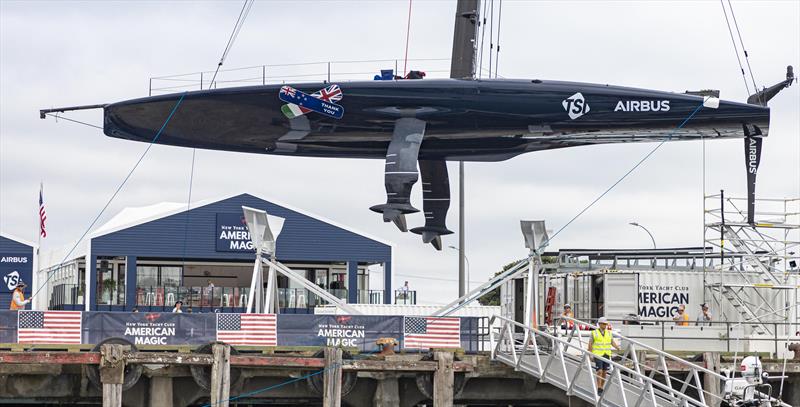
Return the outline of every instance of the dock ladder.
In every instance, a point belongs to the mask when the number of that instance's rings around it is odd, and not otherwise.
[[[499,328],[490,332],[491,358],[537,378],[539,382],[548,383],[565,391],[568,396],[576,396],[594,405],[618,407],[693,406],[719,405],[724,399],[721,392],[729,378],[678,357],[613,332],[613,337],[622,346],[621,358],[605,359],[611,366],[602,393],[597,392],[593,355],[587,349],[591,331],[582,331],[580,327],[598,328],[592,324],[570,318],[561,318],[564,323],[571,321],[572,328],[566,329],[555,327],[547,328],[550,332],[527,326],[502,316],[493,316],[489,325],[499,324]],[[683,379],[669,374],[670,369],[688,372]],[[655,360],[639,360],[645,356],[655,356]]]

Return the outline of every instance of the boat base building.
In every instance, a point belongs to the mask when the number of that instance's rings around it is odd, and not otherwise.
[[[286,220],[277,241],[276,258],[320,287],[350,303],[367,304],[392,304],[394,296],[391,277],[393,248],[391,244],[304,211],[247,194],[202,202],[187,207],[186,203],[161,203],[145,207],[127,208],[93,231],[77,252],[54,251],[42,256],[43,266],[37,281],[46,282],[46,295],[36,296],[34,307],[38,309],[114,311],[170,311],[177,301],[183,301],[183,312],[242,312],[247,305],[255,255],[244,220],[242,206],[256,208]],[[310,313],[323,302],[309,291],[285,277],[278,276],[279,301],[282,313]]]

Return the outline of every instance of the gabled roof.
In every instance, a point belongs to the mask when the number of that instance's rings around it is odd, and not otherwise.
[[[0,231],[0,236],[24,245],[31,247],[35,249],[37,246],[35,243],[19,238],[15,236],[2,231]]]
[[[90,239],[109,234],[187,211],[187,203],[163,202],[157,204],[141,207],[133,207],[125,208],[105,223],[90,233]],[[393,243],[383,240],[329,219],[275,200],[247,194],[234,194],[218,198],[199,201],[188,206],[188,211],[201,207],[245,195],[266,201],[339,228],[389,246],[394,247]]]
[[[126,207],[110,219],[89,233],[87,238],[77,246],[73,248],[74,243],[57,249],[52,249],[42,253],[41,260],[43,270],[78,258],[86,256],[92,239],[111,234],[123,230],[185,212],[187,211],[187,203],[163,202],[151,205],[139,207]],[[241,196],[249,196],[263,200],[336,227],[385,245],[394,248],[394,244],[369,235],[326,218],[271,199],[267,199],[247,194],[235,194],[196,202],[188,206],[189,211],[205,206]]]

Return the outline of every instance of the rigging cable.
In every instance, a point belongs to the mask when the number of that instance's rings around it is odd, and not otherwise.
[[[734,11],[730,0],[728,0],[729,7],[731,12],[731,16],[733,19],[734,23],[742,50],[744,54],[746,63],[748,67],[748,70],[750,74],[754,89],[754,93],[758,93],[758,87],[757,87],[753,72],[749,60],[749,55],[744,45],[742,37]]]
[[[674,134],[686,125],[703,107],[703,103],[701,103],[678,125],[659,143],[617,180],[602,193],[574,216],[565,224],[540,245],[540,249],[544,248],[555,239],[555,237],[563,231],[582,215],[609,193],[648,159],[667,142],[671,140]],[[439,316],[443,317],[447,316],[467,305],[470,302],[463,302],[451,309],[446,313]]]
[[[499,0],[498,18],[497,41],[497,45],[495,63],[495,78],[499,77],[498,76],[498,70],[500,51],[500,32],[501,24],[502,10],[503,0]]]
[[[546,243],[552,241],[555,237],[594,205],[632,173],[648,159],[668,141],[670,141],[673,135],[682,128],[703,108],[703,103],[701,103],[662,141],[658,144],[631,168],[594,200],[566,223],[566,224],[559,229],[548,239]]]
[[[493,44],[494,10],[494,0],[491,0],[490,11],[490,29],[489,27],[490,32],[489,47],[489,64],[488,75],[490,79],[492,76],[492,57],[494,46],[493,48]]]
[[[404,64],[404,68],[403,77],[407,76],[407,68],[408,54],[410,34],[411,15],[412,9],[412,0],[409,0],[408,14],[407,21],[407,34],[405,47]]]
[[[60,265],[65,263],[69,257],[87,235],[105,211],[110,205],[141,163],[152,147],[159,138],[181,104],[185,96],[185,92],[179,98],[166,119],[137,161],[129,172],[103,207],[73,246],[67,253],[59,264]],[[47,287],[48,281],[56,274],[54,270],[52,273],[48,272],[47,278],[31,296],[30,298],[34,297],[40,292],[43,287]],[[90,281],[87,275],[87,281]],[[89,269],[87,266],[87,273]]]
[[[478,74],[480,79],[482,76],[483,67],[482,63],[483,59],[483,54],[485,37],[486,19],[486,10],[488,1],[483,1],[483,10],[478,21],[481,26],[480,51],[478,66]]]
[[[209,90],[214,85],[215,79],[219,70],[224,63],[238,35],[241,30],[255,0],[245,0],[230,37],[226,45],[215,72],[209,85]],[[186,209],[184,228],[184,235],[182,263],[183,273],[185,273],[188,241],[188,231],[189,227],[191,203],[193,187],[193,181],[196,157],[196,148],[192,148],[192,155],[189,180]]]
[[[245,0],[241,11],[231,34],[215,71],[209,86],[209,90],[214,85],[216,77],[235,41],[255,0]]]
[[[84,125],[102,130],[103,130],[103,127],[84,122],[77,120],[68,118],[63,116],[59,116],[58,114],[47,113],[46,115],[56,118],[56,122],[60,119],[66,120],[72,122]]]
[[[735,52],[742,76],[747,92],[748,96],[752,95],[751,94],[746,77],[745,71],[743,67],[739,53],[738,47],[736,43],[725,6],[723,0],[720,0],[720,4],[721,4],[730,36]]]
[[[182,271],[185,275],[188,235],[189,223],[191,204],[193,182],[193,178],[195,166],[196,148],[192,148],[192,156],[190,173],[186,211],[184,229],[184,234],[182,266]]]

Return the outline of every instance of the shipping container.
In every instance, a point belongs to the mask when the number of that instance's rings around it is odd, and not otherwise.
[[[680,305],[684,305],[692,325],[702,315],[701,304],[708,303],[714,321],[727,321],[733,323],[747,322],[754,315],[758,315],[760,320],[766,323],[788,323],[793,325],[779,327],[777,334],[782,335],[793,333],[800,329],[798,318],[800,280],[797,275],[791,275],[785,285],[787,289],[768,288],[756,272],[704,272],[700,270],[682,271],[644,268],[640,270],[604,270],[563,274],[541,274],[539,280],[539,321],[559,317],[566,303],[570,304],[576,319],[593,320],[604,316],[612,320],[626,320],[647,323],[670,320],[675,316]],[[527,274],[505,283],[501,287],[501,314],[522,323]],[[722,298],[718,295],[720,281],[729,286],[728,290],[739,290],[734,300]],[[555,288],[550,315],[545,314],[548,302],[547,294],[550,287]],[[752,324],[744,324],[746,334],[757,333]],[[748,317],[745,307],[751,311]]]

